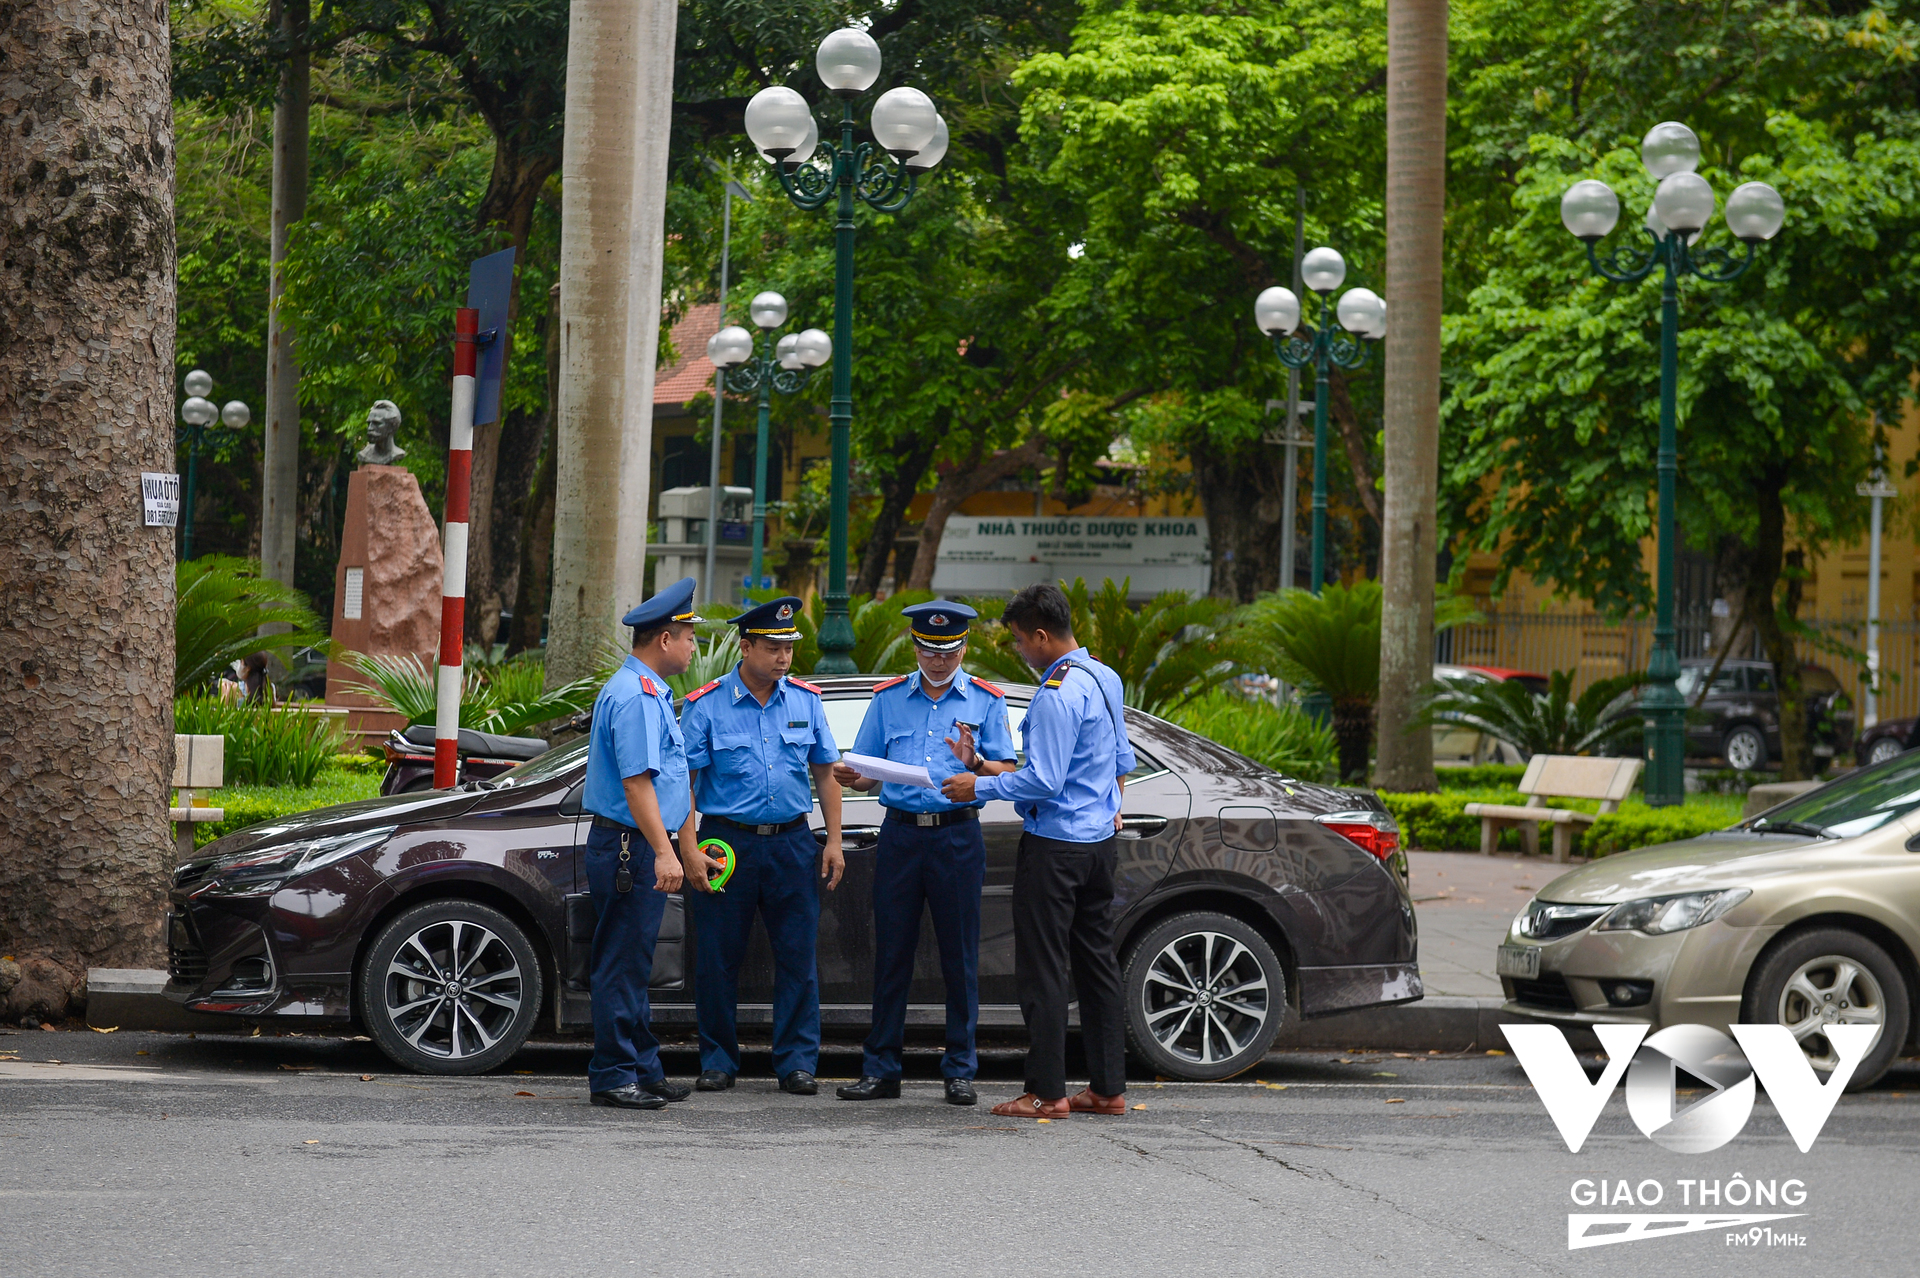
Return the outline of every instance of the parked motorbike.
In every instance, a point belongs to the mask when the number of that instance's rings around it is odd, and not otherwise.
[[[458,771],[456,784],[488,781],[523,763],[547,752],[550,743],[540,738],[504,736],[461,728],[457,738]],[[380,790],[382,796],[433,790],[435,755],[435,726],[427,724],[389,732],[384,746],[388,765]]]

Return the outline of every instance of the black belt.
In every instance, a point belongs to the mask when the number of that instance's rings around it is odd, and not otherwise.
[[[595,813],[592,824],[594,828],[610,830],[615,832],[636,835],[640,833],[636,827],[626,825]]]
[[[785,822],[768,824],[752,824],[740,822],[731,818],[715,814],[703,814],[704,818],[728,827],[763,836],[785,833],[807,825],[807,818],[804,814]]]
[[[976,807],[965,807],[943,812],[925,813],[886,808],[886,821],[922,827],[938,828],[978,820],[979,811]]]

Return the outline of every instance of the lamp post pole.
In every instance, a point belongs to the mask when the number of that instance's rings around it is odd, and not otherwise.
[[[826,362],[834,349],[828,335],[816,328],[785,336],[775,344],[771,331],[786,321],[788,310],[784,297],[771,291],[755,295],[750,306],[751,319],[762,332],[757,355],[752,334],[740,326],[724,327],[709,340],[707,355],[716,368],[716,397],[725,388],[739,394],[758,393],[757,449],[755,466],[750,587],[757,588],[762,584],[771,393],[794,394],[804,387],[815,368]]]
[[[824,167],[814,162],[818,141],[817,123],[807,102],[792,89],[777,85],[758,92],[747,106],[745,122],[750,138],[772,166],[790,200],[803,209],[817,209],[835,199],[835,310],[830,401],[830,545],[824,615],[818,637],[820,656],[814,672],[825,675],[856,673],[846,582],[852,400],[851,376],[855,198],[879,212],[899,212],[914,197],[916,175],[930,169],[944,156],[949,136],[944,122],[924,92],[901,86],[879,96],[869,117],[874,140],[856,144],[854,102],[879,76],[882,58],[877,43],[863,30],[842,27],[823,40],[815,56],[820,80],[842,103],[838,142]]]
[[[1876,447],[1875,467],[1870,480],[1856,485],[1856,492],[1871,500],[1868,581],[1867,654],[1868,675],[1863,699],[1861,729],[1872,728],[1878,721],[1878,700],[1880,663],[1879,630],[1881,601],[1880,578],[1882,558],[1883,504],[1886,499],[1898,496],[1898,489],[1887,480],[1882,462],[1881,450]]]
[[[194,369],[182,381],[188,397],[181,406],[181,418],[186,424],[184,436],[188,451],[182,498],[182,544],[180,557],[184,562],[194,557],[194,516],[197,488],[197,459],[205,428],[217,419],[228,429],[238,431],[250,423],[250,408],[243,402],[235,399],[219,409],[206,397],[214,387],[211,376],[202,369]]]
[[[1602,258],[1594,247],[1613,230],[1619,219],[1619,198],[1604,183],[1590,179],[1575,183],[1562,198],[1561,217],[1568,231],[1584,242],[1591,270],[1613,283],[1635,284],[1662,270],[1659,449],[1657,454],[1656,603],[1654,642],[1640,706],[1648,754],[1644,793],[1651,807],[1684,803],[1684,700],[1676,685],[1679,670],[1674,621],[1677,454],[1677,379],[1678,281],[1687,274],[1712,283],[1729,282],[1744,273],[1754,258],[1756,245],[1776,235],[1784,219],[1784,205],[1776,191],[1762,182],[1744,183],[1728,197],[1725,213],[1729,229],[1745,248],[1740,257],[1723,247],[1691,249],[1715,212],[1715,194],[1696,172],[1700,154],[1699,138],[1685,125],[1665,121],[1651,129],[1642,142],[1642,163],[1659,185],[1645,223],[1651,246],[1618,244]]]
[[[1314,475],[1311,523],[1311,592],[1320,594],[1326,573],[1327,439],[1330,368],[1353,370],[1365,365],[1369,342],[1385,335],[1386,302],[1365,287],[1348,290],[1335,306],[1329,295],[1344,281],[1347,266],[1338,251],[1321,246],[1300,259],[1300,276],[1307,289],[1320,297],[1320,323],[1301,332],[1301,300],[1292,290],[1277,286],[1264,290],[1255,301],[1256,324],[1272,339],[1276,355],[1289,370],[1315,369],[1314,434]],[[1282,566],[1283,584],[1290,584],[1290,566]],[[1337,330],[1327,312],[1332,307],[1340,323]]]

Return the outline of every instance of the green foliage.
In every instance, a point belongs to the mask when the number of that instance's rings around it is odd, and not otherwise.
[[[464,662],[460,727],[504,735],[523,735],[545,723],[589,709],[610,671],[603,671],[546,691],[544,669],[540,655],[526,652],[502,663]],[[414,655],[382,656],[352,653],[344,659],[365,677],[346,685],[349,690],[370,697],[383,706],[407,716],[410,726],[437,722],[437,674]]]
[[[384,761],[370,759],[371,767],[361,762],[368,757],[338,756],[336,764],[320,771],[303,785],[231,784],[219,790],[195,792],[196,804],[223,808],[223,821],[198,824],[194,827],[195,844],[200,847],[220,837],[257,824],[321,808],[378,797],[385,766]]]
[[[1332,731],[1293,706],[1277,707],[1268,702],[1248,699],[1218,689],[1161,712],[1168,720],[1288,776],[1308,781],[1333,782],[1337,771],[1337,750]]]
[[[1349,587],[1334,583],[1325,586],[1319,596],[1295,588],[1262,596],[1245,610],[1249,639],[1266,659],[1268,669],[1288,682],[1323,693],[1335,701],[1370,705],[1379,694],[1382,590],[1378,582],[1362,580]]]
[[[1740,798],[1692,795],[1684,806],[1653,808],[1633,798],[1623,803],[1619,813],[1603,814],[1576,840],[1575,854],[1594,858],[1725,828],[1739,820]],[[1471,802],[1521,805],[1525,798],[1514,790],[1496,787],[1480,789],[1446,789],[1436,793],[1379,793],[1400,826],[1405,847],[1433,851],[1479,851],[1480,818],[1467,816],[1464,809]],[[1598,813],[1597,800],[1550,800],[1547,806]],[[1501,833],[1500,850],[1521,851],[1520,831],[1511,829]],[[1543,847],[1551,838],[1542,830]]]
[[[1587,857],[1598,857],[1689,838],[1731,826],[1740,819],[1743,797],[1691,796],[1683,806],[1653,808],[1637,802],[1623,803],[1621,812],[1600,815],[1588,832],[1582,836],[1577,849]]]
[[[344,725],[336,715],[309,712],[301,702],[281,705],[229,702],[210,695],[190,694],[175,698],[175,733],[197,735],[224,736],[224,777],[229,783],[271,786],[309,786],[323,769],[334,763],[345,742]]]
[[[849,617],[856,639],[852,657],[859,673],[890,674],[909,673],[916,668],[906,620],[899,609],[936,597],[928,591],[900,591],[881,600],[867,595],[852,595],[848,602]],[[802,637],[796,642],[792,672],[804,676],[812,674],[819,660],[818,632],[825,615],[825,595],[817,592],[793,620]],[[758,602],[766,602],[784,595],[777,590],[747,590],[748,597]]]
[[[1461,767],[1440,767],[1436,769],[1439,789],[1443,791],[1490,788],[1509,789],[1516,787],[1526,771],[1526,765],[1481,764]]]
[[[720,678],[733,669],[739,660],[740,652],[737,628],[724,626],[709,626],[700,638],[699,648],[687,671],[681,674],[667,677],[666,681],[677,696],[682,696]]]
[[[257,651],[285,652],[303,646],[327,647],[330,642],[301,592],[261,575],[258,562],[211,554],[176,564],[176,694],[207,687],[235,661]],[[263,638],[258,632],[263,625],[289,626],[288,632]]]
[[[1419,724],[1443,723],[1474,730],[1507,742],[1527,754],[1581,755],[1598,753],[1639,728],[1639,719],[1630,707],[1607,714],[1619,695],[1642,685],[1645,676],[1633,673],[1595,681],[1576,700],[1569,695],[1575,671],[1552,671],[1547,696],[1537,697],[1517,680],[1500,681],[1467,676],[1442,679],[1431,685]]]

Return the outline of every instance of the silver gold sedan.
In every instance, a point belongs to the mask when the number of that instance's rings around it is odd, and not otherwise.
[[[1852,773],[1724,831],[1605,858],[1553,880],[1518,914],[1496,958],[1510,1013],[1571,1025],[1647,1023],[1653,1030],[1676,1024],[1778,1023],[1790,1027],[1816,1071],[1830,1071],[1838,1062],[1824,1031],[1833,1024],[1875,1024],[1881,1031],[1848,1085],[1853,1090],[1872,1084],[1911,1039],[1920,972],[1920,752]]]

